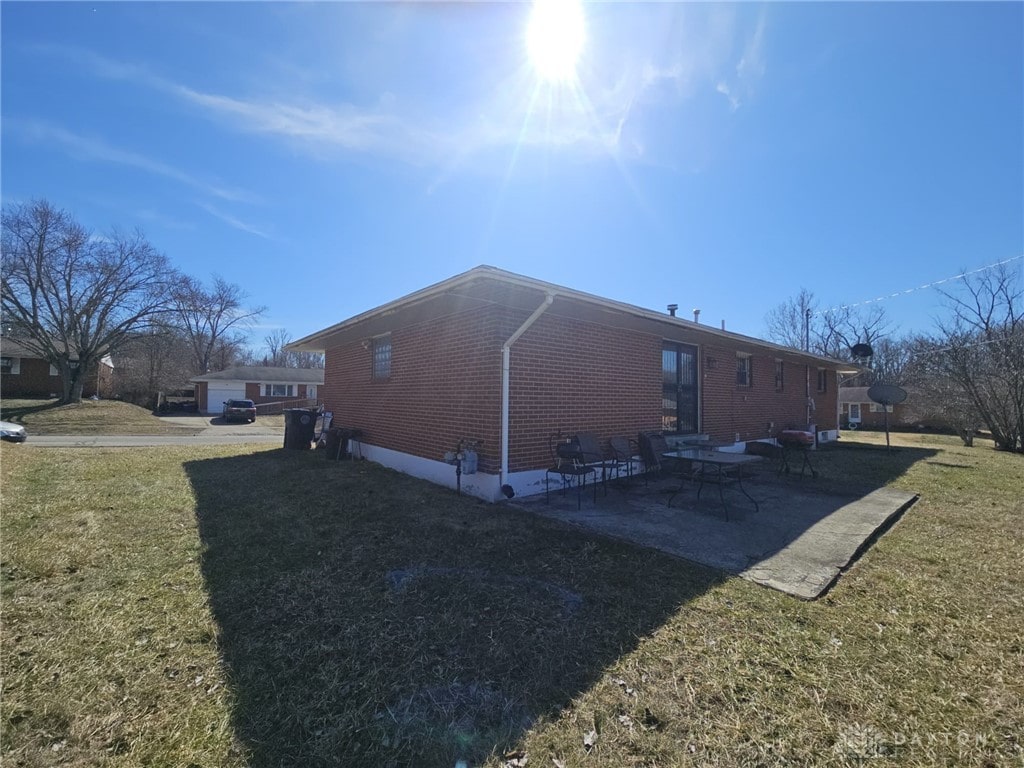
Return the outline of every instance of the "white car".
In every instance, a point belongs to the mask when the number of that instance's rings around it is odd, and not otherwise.
[[[27,433],[25,429],[22,425],[5,421],[0,421],[0,439],[11,442],[24,442],[27,438]]]

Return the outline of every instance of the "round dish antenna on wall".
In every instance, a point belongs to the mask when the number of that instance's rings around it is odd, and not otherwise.
[[[852,346],[851,351],[854,358],[867,358],[873,356],[873,350],[870,344],[864,343],[859,343]]]

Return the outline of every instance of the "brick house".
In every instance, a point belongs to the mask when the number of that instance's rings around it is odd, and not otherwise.
[[[839,389],[840,423],[843,428],[859,428],[880,429],[886,426],[886,410],[888,410],[888,423],[890,427],[906,426],[921,421],[913,419],[908,409],[908,402],[887,406],[883,406],[872,401],[867,394],[869,387],[843,387]]]
[[[462,489],[488,500],[498,500],[502,484],[509,484],[519,496],[543,491],[544,469],[551,465],[550,438],[553,433],[595,432],[603,442],[616,435],[636,437],[639,431],[662,430],[669,434],[705,434],[741,450],[747,441],[770,439],[779,429],[815,424],[821,442],[838,438],[838,372],[850,370],[849,364],[702,325],[692,321],[591,295],[487,266],[481,266],[292,342],[289,350],[325,352],[325,380],[320,394],[336,425],[361,430],[360,449],[363,457],[454,488],[455,472],[442,458],[463,439],[480,441],[478,474],[462,477]]]
[[[251,399],[257,404],[265,403],[316,400],[318,396],[318,389],[324,382],[324,369],[307,369],[261,366],[240,366],[195,377],[189,380],[195,384],[195,397],[198,409],[205,414],[219,414],[222,410],[223,402],[230,399]]]
[[[0,390],[4,397],[35,397],[46,398],[60,396],[62,391],[61,373],[45,359],[16,340],[4,337],[0,342]],[[83,397],[108,397],[112,395],[113,361],[109,356],[104,356],[86,375],[83,382]]]

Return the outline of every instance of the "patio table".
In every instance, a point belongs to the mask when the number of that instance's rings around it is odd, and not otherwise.
[[[743,466],[764,460],[760,456],[694,448],[665,452],[664,457],[688,461],[698,466],[694,473],[699,481],[697,498],[700,499],[705,481],[717,483],[723,509],[728,521],[728,510],[723,491],[723,485],[729,482],[735,482],[741,493],[754,504],[755,512],[759,512],[759,504],[742,486]],[[676,495],[682,491],[687,478],[684,476],[679,489],[669,499],[669,506]]]

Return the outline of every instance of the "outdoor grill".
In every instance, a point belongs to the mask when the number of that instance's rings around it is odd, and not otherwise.
[[[800,476],[802,477],[805,469],[809,470],[812,477],[817,477],[817,473],[810,460],[810,452],[815,443],[815,436],[813,432],[804,430],[789,429],[780,431],[777,437],[778,442],[782,449],[780,471],[789,474],[791,470],[791,461],[794,452],[799,452],[801,456]]]

